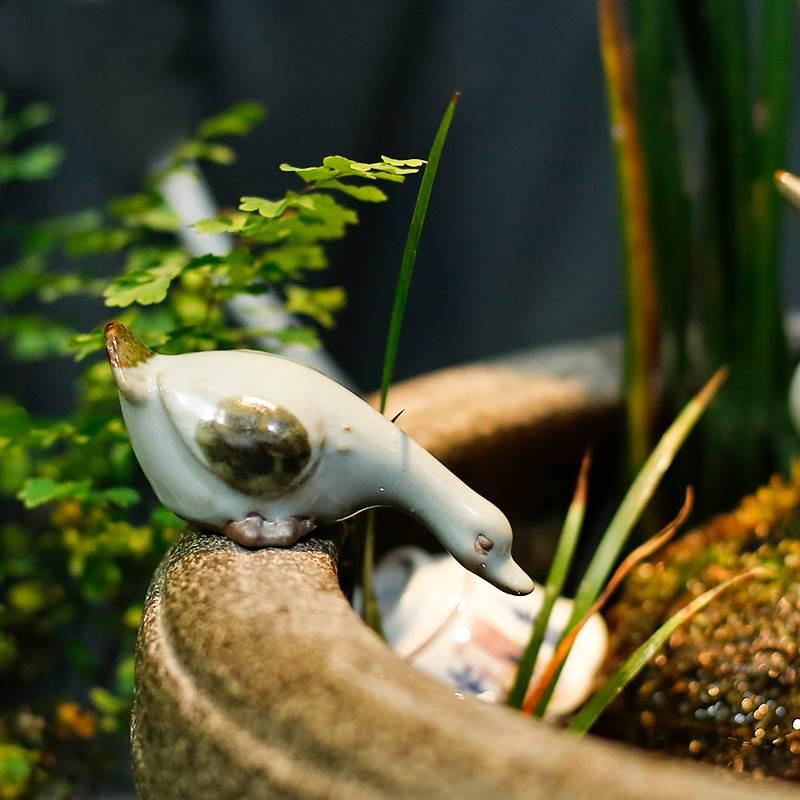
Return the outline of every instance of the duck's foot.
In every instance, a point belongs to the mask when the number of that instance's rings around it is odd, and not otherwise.
[[[301,538],[312,531],[316,526],[314,520],[308,518],[292,517],[282,520],[264,520],[258,513],[250,513],[242,520],[229,522],[222,531],[228,538],[237,543],[248,548],[275,547],[287,547],[293,545]]]

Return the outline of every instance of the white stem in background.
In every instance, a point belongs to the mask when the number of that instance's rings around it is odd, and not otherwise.
[[[218,210],[208,187],[199,171],[187,169],[170,172],[162,181],[159,188],[166,202],[178,216],[181,222],[178,235],[186,248],[194,257],[210,253],[221,256],[228,254],[232,248],[231,238],[224,234],[201,234],[192,226],[199,220],[213,217]],[[249,330],[257,329],[276,330],[292,325],[295,320],[272,295],[241,295],[228,300],[227,309],[237,325]],[[314,349],[298,344],[283,346],[272,340],[264,339],[263,346],[273,351],[317,369],[338,382],[351,387],[351,381],[324,349]]]
[[[778,170],[775,174],[775,183],[778,190],[796,209],[800,209],[800,178],[793,174],[783,170]]]
[[[789,172],[778,169],[775,173],[775,185],[780,194],[792,204],[796,209],[800,211],[800,178]],[[789,407],[792,420],[796,430],[800,433],[800,366],[798,366],[791,381],[789,393]],[[798,320],[796,312],[788,314],[788,323],[790,342],[795,345],[798,334]]]

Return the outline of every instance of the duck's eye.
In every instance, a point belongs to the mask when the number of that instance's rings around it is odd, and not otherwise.
[[[488,555],[494,546],[494,542],[483,534],[478,534],[475,540],[474,547],[476,552],[480,555]]]

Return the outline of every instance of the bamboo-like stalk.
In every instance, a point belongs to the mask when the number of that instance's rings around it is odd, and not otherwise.
[[[755,485],[768,469],[774,469],[775,431],[779,415],[772,399],[776,394],[778,366],[785,361],[777,287],[777,230],[762,212],[754,213],[770,177],[763,165],[765,151],[756,135],[766,102],[753,106],[753,38],[748,5],[744,0],[684,0],[679,4],[682,26],[701,101],[705,154],[698,211],[700,302],[706,364],[729,363],[731,370],[731,386],[704,423],[701,494],[709,510],[730,502]],[[762,60],[766,69],[761,92],[778,99],[783,96],[786,87],[766,86],[774,80],[773,54],[776,20],[786,13],[782,0],[767,0],[756,7],[764,13]],[[777,61],[787,61],[788,51],[778,42]]]
[[[687,339],[690,312],[692,247],[691,207],[687,191],[685,145],[682,128],[686,121],[680,117],[678,99],[685,99],[686,82],[681,80],[678,61],[678,30],[675,3],[661,0],[634,0],[632,4],[634,65],[638,94],[638,115],[648,183],[656,280],[659,293],[664,349],[662,354],[665,398],[671,408],[679,408],[689,397],[689,363]]]
[[[761,64],[759,88],[754,107],[754,122],[756,153],[756,173],[752,196],[752,210],[754,233],[752,316],[751,346],[753,383],[758,392],[760,417],[757,421],[766,434],[781,435],[775,424],[785,415],[785,389],[789,371],[788,350],[783,322],[783,308],[780,285],[779,250],[783,204],[773,186],[774,172],[784,164],[787,148],[796,12],[796,0],[764,0],[762,7],[761,32]]]
[[[720,251],[726,307],[720,311],[731,323],[724,344],[725,352],[715,354],[735,368],[738,358],[734,350],[741,352],[741,335],[746,333],[747,320],[746,309],[752,284],[749,256],[751,231],[750,210],[751,184],[753,172],[753,150],[750,96],[750,66],[747,49],[746,9],[742,0],[704,0],[702,6],[704,39],[707,55],[708,89],[706,96],[708,127],[709,180],[717,218],[716,233]]]
[[[751,114],[751,76],[746,11],[743,0],[702,0],[698,19],[705,53],[706,179],[709,257],[703,266],[714,289],[704,300],[708,361],[728,363],[731,369],[731,386],[706,422],[702,469],[709,494],[717,504],[732,501],[734,496],[758,482],[758,426],[756,421],[759,389],[752,357],[753,300],[757,290],[752,258],[753,251],[751,203],[754,168],[754,145]]]
[[[612,137],[618,178],[619,204],[623,230],[626,313],[625,393],[626,399],[630,466],[634,471],[644,462],[653,439],[656,412],[658,405],[659,329],[654,270],[654,255],[647,178],[637,114],[637,97],[632,54],[625,27],[619,0],[600,0],[598,8],[601,52],[606,81]]]

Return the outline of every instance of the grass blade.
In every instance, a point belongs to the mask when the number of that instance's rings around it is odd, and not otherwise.
[[[439,126],[428,157],[428,162],[422,178],[403,253],[399,277],[395,292],[381,378],[380,397],[380,412],[384,412],[396,362],[405,309],[417,254],[432,191],[438,170],[440,160],[457,104],[462,94],[457,90],[452,96]]]
[[[712,588],[693,600],[668,619],[648,640],[643,643],[593,696],[569,724],[568,730],[579,735],[585,735],[610,703],[644,667],[648,662],[664,645],[677,628],[724,591],[742,580],[759,575],[769,574],[769,570],[759,567],[733,577]]]
[[[687,488],[685,500],[677,516],[658,533],[645,542],[628,555],[615,571],[606,587],[582,617],[561,640],[551,660],[536,685],[525,700],[524,712],[529,714],[536,710],[548,689],[552,687],[551,694],[555,687],[555,680],[560,672],[579,633],[593,615],[602,609],[619,586],[636,565],[653,554],[667,543],[684,523],[691,512],[693,504],[693,493],[691,488]]]
[[[529,641],[518,665],[514,681],[506,702],[510,707],[521,708],[533,674],[541,646],[544,641],[551,613],[556,601],[560,594],[569,571],[576,546],[584,520],[588,488],[588,475],[592,454],[587,450],[582,461],[573,497],[564,522],[553,561],[547,578],[543,601],[533,627]]]
[[[413,212],[402,257],[399,277],[395,292],[381,378],[379,411],[384,413],[396,362],[405,311],[414,267],[431,195],[444,146],[461,93],[457,91],[451,97],[433,141]],[[374,512],[370,511],[367,515],[361,575],[364,595],[364,620],[374,630],[382,635],[382,627],[379,607],[374,592],[374,543],[375,529]]]
[[[633,529],[664,475],[672,463],[678,451],[727,376],[727,368],[720,368],[707,383],[686,405],[662,437],[637,475],[608,526],[579,586],[570,620],[565,629],[565,635],[586,613],[600,593]],[[553,683],[545,693],[537,709],[537,715],[543,715],[552,692]]]
[[[655,284],[655,261],[646,166],[639,127],[633,57],[625,29],[620,0],[600,0],[598,8],[601,52],[606,80],[610,121],[616,163],[620,212],[623,230],[626,322],[625,381],[629,460],[631,469],[636,470],[643,464],[652,444],[658,402],[656,378],[659,366],[659,334],[658,311]]]
[[[683,443],[727,376],[727,368],[721,368],[687,404],[658,442],[626,494],[616,513],[612,519],[578,589],[573,616],[575,622],[583,615],[598,595],[613,567],[633,528]]]

